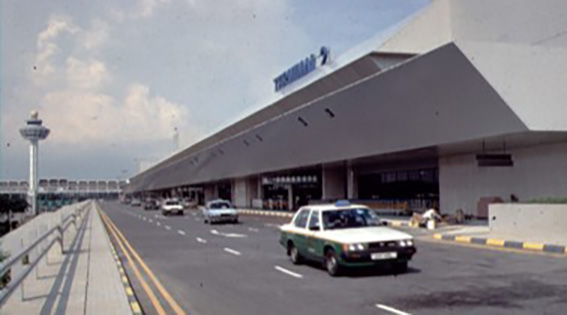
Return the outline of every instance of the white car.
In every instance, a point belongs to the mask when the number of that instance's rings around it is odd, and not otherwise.
[[[182,205],[178,199],[174,198],[170,199],[167,199],[162,202],[162,207],[161,205],[162,213],[165,217],[165,215],[174,214],[183,215],[184,211],[184,209]]]
[[[204,223],[208,223],[227,222],[238,223],[238,213],[236,209],[231,205],[229,201],[219,199],[207,202],[206,206],[203,210]]]
[[[370,267],[379,267],[385,264],[392,266],[398,271],[402,272],[406,271],[409,261],[416,252],[413,236],[384,226],[374,212],[362,205],[353,205],[345,201],[340,201],[335,204],[306,206],[299,209],[290,223],[281,227],[280,243],[285,249],[292,262],[296,264],[304,260],[309,260],[321,262],[331,276],[336,276],[343,270],[347,268]]]

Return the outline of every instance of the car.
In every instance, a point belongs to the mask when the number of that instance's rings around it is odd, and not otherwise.
[[[135,206],[136,207],[141,206],[141,200],[136,198],[135,198],[131,200],[130,204],[131,206]]]
[[[345,270],[360,267],[367,267],[374,268],[389,265],[399,272],[405,272],[408,267],[408,262],[416,252],[413,237],[406,233],[389,228],[383,225],[376,213],[365,206],[352,204],[347,201],[340,201],[334,204],[304,206],[297,211],[291,222],[280,227],[280,243],[285,249],[292,262],[298,264],[305,260],[309,260],[322,263],[327,272],[332,276],[340,275]]]
[[[226,200],[218,199],[219,200],[208,201],[205,207],[202,211],[205,223],[209,223],[211,224],[219,222],[227,222],[238,223],[238,213],[236,209],[232,206],[230,202]]]
[[[171,198],[163,201],[161,207],[163,216],[176,213],[174,214],[183,215],[184,213],[184,209],[180,202],[177,198]]]
[[[146,210],[156,210],[160,208],[159,205],[158,201],[154,199],[148,199],[144,201],[143,205],[143,209]]]

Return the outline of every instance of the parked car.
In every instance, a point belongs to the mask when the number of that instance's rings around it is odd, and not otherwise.
[[[136,207],[141,206],[141,200],[136,198],[135,198],[131,200],[130,204],[131,206],[135,206]]]
[[[362,205],[352,205],[345,201],[341,201],[334,204],[306,206],[299,209],[290,223],[280,227],[281,232],[280,243],[285,249],[292,262],[298,264],[305,260],[310,260],[322,263],[331,276],[339,275],[345,268],[393,266],[398,272],[405,272],[408,266],[408,262],[416,252],[415,246],[411,235],[383,226],[375,212]]]
[[[154,199],[147,199],[146,201],[145,199],[143,206],[144,210],[157,210],[160,208],[159,205],[158,201]]]
[[[171,198],[163,201],[161,207],[163,216],[164,215],[174,214],[183,215],[184,213],[184,209],[179,200],[179,199],[175,198]]]
[[[238,223],[238,213],[236,209],[231,205],[229,201],[225,200],[217,199],[219,200],[208,201],[204,209],[202,210],[205,223],[210,223],[227,222]]]

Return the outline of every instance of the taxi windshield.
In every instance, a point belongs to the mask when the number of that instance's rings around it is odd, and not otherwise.
[[[363,208],[359,208],[355,209],[348,209],[342,210],[324,211],[322,214],[324,230],[328,230],[363,227],[376,226],[380,226],[380,221],[377,215],[371,210]]]

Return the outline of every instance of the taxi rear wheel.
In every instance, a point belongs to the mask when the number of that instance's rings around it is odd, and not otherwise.
[[[330,249],[325,253],[325,261],[324,261],[327,272],[332,276],[338,276],[340,273],[340,268],[336,254],[334,250]]]
[[[302,259],[299,253],[297,248],[295,247],[293,243],[290,243],[288,246],[288,252],[290,259],[291,260],[293,264],[300,264]]]

